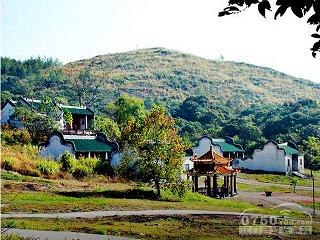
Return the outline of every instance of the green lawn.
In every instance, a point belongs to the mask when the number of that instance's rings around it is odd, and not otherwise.
[[[312,186],[312,180],[308,179],[301,179],[297,177],[293,177],[284,175],[267,173],[239,173],[238,176],[245,179],[254,180],[261,182],[271,183],[284,184],[290,185],[292,178],[296,179],[298,180],[297,185],[304,186]],[[320,187],[320,171],[314,171],[315,181],[315,185],[316,187]],[[310,170],[306,168],[305,172],[310,175]]]
[[[275,186],[271,187],[262,186],[256,185],[252,185],[240,183],[237,183],[237,186],[239,191],[248,192],[263,192],[268,191],[284,193],[293,193],[293,189],[291,188]],[[312,197],[312,191],[311,191],[296,189],[296,194],[299,195],[305,196]],[[315,191],[315,197],[318,198],[320,198],[320,192]]]
[[[168,199],[169,193],[164,194],[164,200],[137,199],[141,196],[138,196],[134,199],[106,197],[102,191],[100,197],[98,192],[95,196],[85,197],[77,197],[65,196],[55,193],[35,192],[24,191],[18,194],[8,193],[3,194],[2,199],[3,203],[9,202],[9,204],[2,208],[2,213],[13,212],[38,212],[42,213],[57,212],[87,211],[102,210],[134,210],[157,209],[192,209],[207,210],[242,211],[249,208],[254,208],[255,206],[248,203],[237,201],[235,198],[231,199],[214,199],[198,194],[192,193],[188,193],[185,198],[179,201],[175,201],[175,199]],[[275,213],[265,209],[262,210],[266,213]]]
[[[221,217],[203,216],[163,216],[159,217],[151,216],[134,216],[130,217],[107,217],[96,219],[45,219],[46,224],[43,224],[44,219],[26,219],[4,220],[4,225],[11,223],[14,227],[19,228],[42,230],[65,231],[85,232],[86,233],[105,234],[119,236],[132,237],[140,239],[257,239],[257,236],[242,236],[238,234],[239,230],[240,220],[236,217],[225,216]],[[313,224],[313,235],[307,236],[291,235],[287,237],[282,237],[279,239],[319,239],[320,235],[320,228],[319,224]],[[271,237],[258,236],[258,239],[275,239]]]

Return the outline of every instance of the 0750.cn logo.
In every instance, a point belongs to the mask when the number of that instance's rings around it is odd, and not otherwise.
[[[274,210],[280,210],[279,215],[266,215],[258,213],[251,213],[254,212],[260,212],[263,210],[256,208],[251,208],[246,210],[241,213],[240,218],[239,234],[242,235],[312,235],[312,218],[311,214],[307,213],[300,205],[291,203],[284,203],[272,208]],[[299,218],[296,218],[298,214]]]

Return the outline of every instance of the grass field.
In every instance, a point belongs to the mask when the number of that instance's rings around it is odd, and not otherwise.
[[[271,183],[284,184],[290,185],[292,178],[297,179],[297,186],[312,186],[312,180],[308,179],[301,179],[297,177],[293,177],[284,175],[267,173],[239,173],[238,176],[245,179],[254,180],[261,182]],[[320,171],[315,171],[313,172],[315,179],[315,187],[320,187]],[[310,174],[310,170],[306,168],[305,172],[306,174]]]
[[[159,217],[149,216],[133,216],[131,217],[107,217],[96,219],[74,219],[70,220],[62,219],[46,219],[46,224],[43,224],[43,219],[27,219],[5,220],[4,224],[12,223],[14,227],[19,228],[60,231],[70,231],[121,236],[132,237],[140,239],[258,239],[288,239],[319,239],[320,235],[320,224],[313,224],[313,235],[307,236],[291,235],[287,237],[240,236],[239,231],[240,219],[237,217],[225,216],[221,217],[217,216],[163,216]]]
[[[27,177],[14,173],[2,171],[2,178],[7,179],[2,181],[2,203],[7,204],[1,209],[2,213],[15,212],[43,213],[58,212],[64,212],[104,210],[134,210],[157,209],[192,209],[207,210],[242,211],[246,209],[256,207],[256,205],[233,198],[221,199],[216,199],[195,193],[188,192],[184,198],[180,199],[167,190],[162,191],[162,198],[157,200],[153,189],[146,186],[139,186],[134,183],[118,183],[110,182],[100,178],[85,182],[73,180],[49,180],[36,177]],[[238,184],[238,190],[248,192],[264,192],[266,187],[242,184]],[[291,192],[290,189],[279,187],[273,187],[272,192]],[[309,191],[297,190],[297,194],[308,196],[313,194]],[[275,214],[277,213],[266,208],[261,208],[264,213]],[[316,193],[316,197],[320,197],[320,193]]]

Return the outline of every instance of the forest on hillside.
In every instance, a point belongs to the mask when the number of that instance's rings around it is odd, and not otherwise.
[[[204,93],[195,94],[191,94],[181,99],[172,98],[168,96],[155,96],[151,94],[142,99],[147,110],[154,104],[162,105],[166,107],[169,114],[174,117],[181,136],[192,145],[200,137],[205,134],[214,137],[220,137],[229,136],[234,138],[236,142],[242,144],[249,153],[256,147],[268,140],[274,140],[278,142],[291,141],[301,144],[309,137],[313,136],[319,139],[320,133],[320,104],[318,99],[301,98],[295,101],[289,100],[283,103],[259,102],[241,108],[233,106],[231,102],[224,99],[212,99]],[[117,91],[113,91],[112,98],[106,90],[103,95],[100,88],[101,78],[96,77],[93,72],[87,69],[82,70],[76,77],[68,75],[69,73],[62,69],[60,61],[49,58],[39,58],[20,61],[8,58],[1,58],[2,65],[1,70],[2,80],[1,85],[2,89],[1,96],[2,103],[7,99],[16,98],[20,96],[32,97],[37,99],[47,97],[55,97],[57,101],[66,104],[77,104],[81,98],[85,104],[88,98],[95,102],[91,106],[98,116],[109,116],[108,104],[114,101],[117,97],[127,95],[136,96],[123,90],[126,85],[121,85]]]

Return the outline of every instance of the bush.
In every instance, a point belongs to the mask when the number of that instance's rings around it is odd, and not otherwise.
[[[4,158],[1,163],[1,168],[8,170],[13,170],[14,164],[15,159],[11,157],[6,157],[8,158]]]
[[[1,138],[3,142],[9,145],[20,144],[24,145],[27,144],[31,143],[31,137],[29,133],[26,129],[12,129],[9,127],[2,127],[2,136]]]
[[[111,165],[107,160],[103,161],[99,160],[94,170],[97,174],[101,174],[109,176],[113,176],[114,175],[114,171]]]
[[[189,180],[185,180],[179,179],[179,180],[174,183],[173,183],[169,186],[170,190],[173,194],[178,196],[179,198],[183,198],[190,189],[191,187],[191,182]]]
[[[93,172],[94,171],[87,166],[85,165],[79,165],[77,166],[76,166],[72,174],[76,179],[82,179],[92,174]]]
[[[40,160],[37,164],[37,168],[42,174],[49,175],[53,175],[59,172],[60,166],[60,164],[54,161],[50,160]]]
[[[81,158],[78,160],[78,164],[81,165],[83,165],[93,170],[95,168],[96,168],[97,165],[99,161],[97,158]]]
[[[70,152],[66,151],[68,152],[64,152],[66,153],[62,155],[60,159],[60,163],[62,164],[61,168],[63,169],[61,170],[67,171],[71,173],[72,173],[75,168],[77,164],[77,162],[73,155]]]

